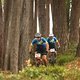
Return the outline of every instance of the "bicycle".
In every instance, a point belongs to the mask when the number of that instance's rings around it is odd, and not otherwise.
[[[35,64],[38,68],[41,64],[42,66],[43,61],[42,63],[41,54],[42,53],[39,53],[35,52]]]
[[[56,59],[57,51],[56,52],[55,48],[53,48],[49,50],[49,62],[52,66],[53,65],[56,63]]]

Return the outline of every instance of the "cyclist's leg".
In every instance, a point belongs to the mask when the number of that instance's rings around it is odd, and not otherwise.
[[[38,65],[38,68],[41,63],[41,56],[37,56],[42,54],[38,53],[40,52],[36,52],[34,53],[38,55],[35,56],[35,63],[37,67]]]
[[[47,56],[47,55],[43,54],[42,57],[43,62],[44,60],[44,64],[46,67],[48,63]]]

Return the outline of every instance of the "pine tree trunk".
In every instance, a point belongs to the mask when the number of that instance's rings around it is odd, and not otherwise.
[[[20,44],[19,57],[19,69],[23,69],[21,68],[25,67],[25,63],[26,59],[30,58],[29,57],[29,53],[28,52],[30,43],[34,36],[35,28],[33,28],[33,0],[24,0],[23,8],[22,15],[22,19],[20,29]]]
[[[77,47],[76,56],[80,57],[80,26],[79,28],[79,42]],[[80,24],[80,23],[79,22],[79,24]]]
[[[79,12],[80,12],[79,9],[80,5],[79,0],[72,0],[72,6],[71,19],[70,32],[69,41],[71,45],[77,45],[79,41],[79,28],[78,24]]]
[[[32,0],[36,2],[35,3],[33,2],[35,5],[36,6],[33,5],[35,9],[35,12],[33,14],[33,27],[34,31],[33,29],[34,33],[34,35],[37,31],[37,0]]]
[[[79,42],[77,48],[76,56],[80,57],[80,1],[78,0],[77,1],[77,7],[78,13],[77,14],[78,20],[77,24],[78,22],[79,32]]]
[[[46,17],[45,4],[45,0],[38,0],[38,14],[39,20],[39,24],[40,34],[41,32],[42,36],[46,36],[47,32],[46,31],[46,24],[45,26],[46,22]]]
[[[2,11],[2,7],[1,0],[0,1],[0,67],[2,70],[3,64],[3,56],[4,52],[3,54],[4,49],[3,51],[4,47],[4,41],[3,43],[4,37],[3,39],[4,35],[3,37],[4,31],[3,20],[3,16],[1,15],[3,15]]]
[[[49,0],[46,0],[45,2],[46,8],[45,9],[46,13],[46,17],[45,15],[46,19],[45,29],[46,31],[46,37],[48,37],[49,33],[49,28],[50,30],[49,26],[50,28],[49,23]]]
[[[67,17],[66,12],[66,5],[65,0],[60,0],[62,1],[57,0],[53,0],[53,5],[52,3],[53,7],[53,22],[54,26],[53,24],[54,28],[53,26],[53,31],[55,35],[55,37],[56,35],[58,39],[59,39],[61,47],[60,50],[61,53],[64,53],[67,49],[68,44],[67,46],[68,42],[67,44],[68,40],[67,36],[68,38],[67,29],[67,19],[66,15]]]
[[[9,14],[10,13],[9,17],[8,21],[9,19],[8,23],[8,27],[6,28],[8,28],[7,39],[6,51],[5,55],[5,59],[4,66],[6,71],[8,69],[8,65],[10,69],[13,73],[17,73],[18,71],[18,56],[19,48],[19,44],[20,34],[19,36],[20,32],[20,27],[19,29],[20,23],[20,18],[22,10],[22,5],[23,1],[21,0],[19,0],[15,1],[11,0],[11,4],[10,8],[11,6],[10,10]]]
[[[9,22],[10,16],[8,15],[11,15],[11,0],[5,0],[4,7],[4,57],[3,55],[4,59],[4,64],[3,62],[4,68],[3,66],[4,70],[10,69],[10,65],[7,64],[11,64],[9,62],[9,56],[10,56],[8,52],[7,53],[7,48],[8,44],[7,46],[8,43],[7,43],[9,31],[8,30],[9,26]]]

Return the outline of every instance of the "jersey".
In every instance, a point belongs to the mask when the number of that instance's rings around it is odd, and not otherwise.
[[[58,42],[57,38],[55,37],[51,38],[53,39],[47,38],[47,41],[49,45],[49,49],[56,48],[56,47],[55,43]]]
[[[46,46],[47,40],[44,38],[42,36],[40,40],[37,40],[35,37],[32,41],[32,45],[36,44],[37,45],[36,50],[36,51],[41,52],[47,51],[46,50]]]

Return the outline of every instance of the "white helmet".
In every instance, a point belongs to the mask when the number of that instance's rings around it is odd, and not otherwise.
[[[49,37],[54,36],[54,34],[49,34]]]

